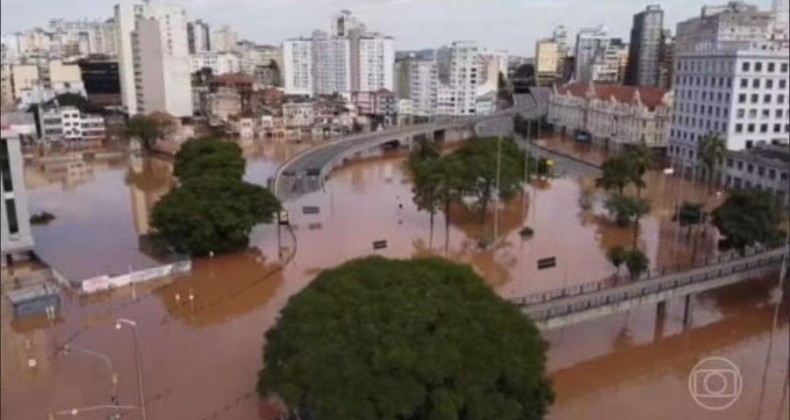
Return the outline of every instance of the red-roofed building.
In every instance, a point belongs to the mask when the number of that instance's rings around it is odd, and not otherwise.
[[[673,94],[663,89],[646,87],[585,83],[571,83],[560,87],[555,86],[549,102],[549,120],[557,130],[569,135],[574,135],[579,140],[589,140],[607,147],[620,148],[626,145],[645,144],[654,148],[667,148],[667,132],[671,121],[673,101]]]

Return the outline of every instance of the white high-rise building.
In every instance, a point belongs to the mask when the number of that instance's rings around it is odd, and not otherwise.
[[[366,32],[365,26],[348,11],[343,11],[332,20],[330,33],[319,31],[314,32],[313,37],[287,40],[283,45],[283,62],[282,71],[286,94],[325,94],[338,93],[346,95],[352,92],[373,92],[383,88],[394,92],[394,67],[395,57],[393,38]]]
[[[574,77],[577,82],[590,82],[593,78],[593,74],[595,59],[605,53],[609,46],[610,40],[606,27],[601,26],[597,28],[591,28],[581,29],[577,35],[575,55],[575,66]]]
[[[308,38],[288,39],[283,44],[283,83],[286,94],[297,95],[313,95],[313,57],[312,40]]]
[[[213,32],[211,36],[211,50],[219,52],[234,51],[237,47],[238,37],[237,33],[228,25],[223,25],[221,28]]]
[[[409,80],[409,89],[413,112],[414,115],[423,116],[430,116],[436,114],[439,87],[438,74],[438,68],[435,60],[415,60],[410,61]]]
[[[787,144],[790,136],[790,85],[790,51],[774,43],[763,42],[746,49],[733,46],[687,52],[678,56],[675,79],[675,108],[669,136],[669,154],[675,166],[686,169],[701,168],[698,150],[701,140],[709,133],[717,133],[726,141],[727,149],[737,151],[751,148],[760,142]]]
[[[187,26],[188,40],[188,46],[190,54],[195,54],[212,51],[211,42],[211,33],[210,26],[205,22],[201,20],[198,20],[193,22],[188,22]]]
[[[457,115],[470,115],[475,114],[477,94],[478,87],[481,82],[482,72],[479,50],[476,43],[460,41],[452,43],[450,50],[450,87],[452,91],[454,105],[452,114]]]
[[[140,4],[120,4],[115,6],[115,21],[118,26],[118,49],[119,67],[122,101],[129,115],[165,112],[177,117],[192,116],[190,62],[188,49],[186,12],[181,7],[151,2]]]
[[[369,92],[376,91],[383,88],[394,92],[394,67],[395,55],[394,42],[392,38],[375,34],[370,34],[361,37],[359,41],[359,50],[354,52],[358,53],[359,72],[359,80],[358,91],[365,92]]]
[[[320,95],[330,95],[336,92],[345,95],[351,94],[351,71],[350,67],[351,59],[350,42],[348,38],[342,37],[331,37],[325,31],[314,31],[312,40],[313,93]]]

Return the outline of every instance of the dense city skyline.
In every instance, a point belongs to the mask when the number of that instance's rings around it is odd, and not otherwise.
[[[399,50],[435,47],[457,40],[473,40],[489,48],[505,49],[515,55],[533,56],[535,41],[549,35],[555,26],[563,24],[568,28],[571,40],[580,28],[601,25],[608,26],[612,35],[627,40],[633,15],[649,4],[660,4],[665,12],[665,26],[673,31],[677,22],[696,16],[703,5],[724,3],[724,1],[640,0],[618,0],[596,5],[583,0],[496,0],[484,2],[477,0],[301,0],[298,5],[293,0],[269,0],[263,3],[251,0],[235,0],[237,7],[229,8],[226,3],[210,0],[170,0],[165,2],[184,6],[191,18],[201,18],[216,26],[227,24],[234,28],[242,38],[260,43],[279,44],[287,38],[309,34],[314,30],[328,27],[330,17],[340,9],[348,8],[372,29],[394,37]],[[112,17],[113,7],[119,0],[98,0],[66,3],[58,0],[5,0],[2,5],[2,32],[7,33],[45,25],[50,18],[80,18],[99,19]],[[755,0],[747,2],[763,9],[771,8],[771,0]],[[530,25],[524,28],[523,21],[527,16],[540,14],[541,20],[526,20]],[[573,19],[569,19],[568,11],[573,11]],[[42,14],[41,10],[48,10],[47,16]]]

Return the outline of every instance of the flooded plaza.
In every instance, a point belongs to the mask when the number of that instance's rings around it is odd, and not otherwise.
[[[281,308],[322,270],[371,253],[400,259],[436,255],[471,264],[500,295],[509,298],[601,280],[616,273],[604,255],[609,247],[632,245],[634,229],[616,227],[603,212],[603,193],[594,189],[594,179],[573,176],[532,182],[520,196],[499,206],[495,230],[493,210],[482,227],[478,213],[454,205],[447,231],[443,213],[437,213],[432,230],[428,214],[415,209],[403,152],[388,152],[335,169],[323,189],[286,202],[294,234],[270,224],[254,229],[249,251],[194,261],[193,271],[168,283],[155,283],[84,297],[67,295],[57,321],[33,320],[23,325],[11,321],[8,305],[2,305],[2,418],[39,420],[51,411],[108,403],[109,375],[99,360],[77,353],[65,355],[57,350],[65,341],[109,355],[119,376],[119,401],[137,405],[135,349],[131,331],[114,329],[113,321],[120,316],[137,321],[146,403],[150,419],[215,419],[246,420],[258,418],[255,389],[265,331],[273,325]],[[550,344],[549,371],[558,397],[548,417],[553,420],[572,420],[594,417],[614,419],[776,419],[788,417],[788,363],[790,352],[786,305],[779,304],[771,293],[776,277],[698,295],[694,300],[693,326],[683,329],[683,302],[670,302],[662,322],[652,306],[543,333]],[[37,254],[69,279],[81,279],[159,265],[145,250],[152,206],[175,184],[170,161],[126,155],[108,158],[75,157],[71,163],[29,161],[26,171],[32,213],[51,211],[57,218],[48,225],[34,226]],[[719,201],[705,188],[657,172],[648,173],[645,195],[651,202],[651,213],[643,218],[637,243],[650,259],[654,270],[716,255],[714,231],[689,233],[671,220],[677,203],[696,201],[711,207]],[[739,401],[724,412],[705,411],[689,396],[688,375],[697,361],[708,356],[726,356],[739,366],[745,384]],[[259,141],[243,146],[248,160],[246,180],[265,186],[281,163],[308,146]],[[556,256],[557,267],[538,271],[537,259]],[[481,237],[496,231],[494,244],[483,251],[479,246]],[[528,224],[536,235],[524,241],[518,231]],[[387,240],[387,248],[373,251],[373,241]],[[318,207],[318,214],[305,214],[305,207]]]

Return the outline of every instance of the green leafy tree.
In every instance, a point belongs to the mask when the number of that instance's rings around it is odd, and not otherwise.
[[[616,268],[618,275],[620,270],[620,266],[624,263],[628,252],[626,249],[621,246],[613,246],[607,250],[606,256],[608,261]]]
[[[465,192],[466,187],[464,162],[456,155],[451,154],[441,158],[437,169],[440,173],[437,193],[444,208],[445,218],[445,249],[449,249],[449,240],[451,213],[452,204],[461,200]]]
[[[640,216],[649,212],[650,206],[646,200],[640,198],[632,197],[615,193],[610,195],[604,205],[610,215],[620,227],[624,227],[636,222]]]
[[[631,277],[634,279],[638,278],[642,274],[649,268],[649,259],[640,249],[632,249],[625,252],[625,264]]]
[[[440,259],[394,260],[372,257],[353,261],[323,272],[301,292],[289,300],[275,327],[267,332],[262,369],[259,373],[258,392],[261,397],[278,396],[284,401],[293,418],[360,420],[397,419],[424,420],[479,419],[514,420],[542,420],[553,399],[552,387],[545,377],[546,345],[535,325],[514,306],[501,300],[470,267]]]
[[[158,140],[164,137],[167,132],[169,124],[162,119],[153,116],[139,115],[135,115],[128,120],[122,134],[128,139],[139,139],[144,150],[148,151],[152,150]]]
[[[630,148],[625,154],[629,166],[630,180],[637,189],[637,199],[641,200],[641,190],[647,186],[644,180],[645,173],[652,167],[653,157],[653,153],[651,149],[644,144],[639,144],[634,147]],[[633,227],[633,238],[632,249],[636,249],[639,229],[642,213],[638,212]]]
[[[457,169],[462,171],[461,177],[464,181],[464,191],[475,197],[480,211],[481,223],[485,223],[485,217],[489,205],[496,192],[502,199],[507,199],[513,196],[520,188],[523,181],[524,165],[523,154],[512,139],[481,138],[472,140],[452,154],[460,160],[462,166]],[[499,190],[497,191],[497,167],[499,167]]]
[[[687,238],[690,238],[691,234],[691,230],[693,226],[704,223],[706,216],[703,210],[703,204],[697,203],[684,202],[681,206],[676,217],[681,227],[687,227]]]
[[[706,172],[707,181],[712,184],[715,179],[715,174],[718,168],[725,157],[727,149],[725,140],[717,133],[713,132],[710,132],[701,139],[698,148],[698,153]]]
[[[410,156],[408,163],[413,176],[413,185],[412,190],[413,196],[413,200],[419,210],[428,211],[430,216],[430,237],[433,238],[434,222],[435,215],[441,206],[442,202],[439,194],[439,190],[442,174],[440,168],[440,151],[436,145],[427,139],[422,139],[417,142],[417,147]]]
[[[174,173],[182,182],[190,178],[206,176],[222,176],[240,180],[245,172],[245,161],[240,147],[235,143],[209,138],[191,139],[183,144],[176,156],[176,161]]]
[[[713,211],[713,224],[726,238],[726,247],[743,250],[748,246],[752,246],[756,244],[773,244],[780,239],[778,227],[780,220],[780,212],[775,198],[768,191],[750,190],[738,190],[731,192],[723,204]]]
[[[224,177],[205,176],[188,180],[165,196],[155,205],[152,215],[152,224],[156,230],[156,235],[164,241],[177,252],[195,256],[236,251],[247,247],[251,230],[256,224],[272,222],[273,214],[281,208],[278,200],[267,190],[259,186]]]
[[[624,154],[618,154],[606,160],[601,167],[601,175],[596,180],[596,186],[605,190],[615,190],[622,195],[624,190],[634,179],[633,172],[633,167],[629,161],[628,157]]]

